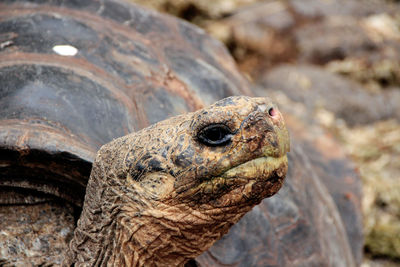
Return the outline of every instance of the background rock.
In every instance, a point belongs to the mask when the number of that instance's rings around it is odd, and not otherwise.
[[[335,115],[335,117],[342,119],[350,126],[371,123],[380,120],[394,118],[400,120],[400,114],[398,108],[400,101],[398,94],[400,91],[396,90],[391,94],[375,93],[369,92],[356,82],[345,78],[315,66],[307,65],[281,65],[271,69],[262,77],[258,83],[261,87],[268,91],[278,90],[284,92],[291,100],[305,104],[309,116],[314,118],[319,109],[325,109]]]

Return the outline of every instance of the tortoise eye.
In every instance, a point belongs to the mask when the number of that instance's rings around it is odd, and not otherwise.
[[[202,130],[201,129],[197,136],[199,141],[204,144],[208,146],[223,146],[231,142],[231,139],[233,135],[232,131],[226,126],[222,124],[215,124],[204,127]]]

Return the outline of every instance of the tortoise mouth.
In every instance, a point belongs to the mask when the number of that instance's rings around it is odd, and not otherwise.
[[[229,197],[233,203],[251,203],[258,204],[263,199],[271,196],[277,193],[282,186],[288,169],[288,160],[286,155],[279,157],[262,157],[251,160],[235,167],[225,172],[222,176],[226,183],[230,183],[231,185],[229,191],[225,196],[229,196]]]
[[[214,205],[221,207],[228,207],[242,204],[247,205],[253,203],[259,202],[264,198],[274,195],[282,186],[288,167],[288,160],[286,154],[279,157],[268,157],[264,156],[257,158],[251,160],[234,167],[219,175],[203,182],[196,186],[180,194],[181,198],[201,204],[215,202]],[[218,200],[218,203],[214,201]]]
[[[230,196],[231,200],[234,200],[236,193],[237,195],[236,189],[240,190],[242,194],[258,198],[263,198],[275,194],[282,185],[285,176],[288,168],[288,164],[287,155],[277,157],[261,157],[248,161],[230,169],[223,173],[209,180],[205,181],[186,193],[185,195],[196,199],[200,197],[199,201],[201,202],[219,198],[223,196]]]
[[[228,180],[233,179],[258,180],[267,180],[275,174],[277,176],[283,179],[286,174],[286,168],[288,160],[286,155],[279,157],[261,157],[248,161],[228,170],[219,177],[221,177]]]

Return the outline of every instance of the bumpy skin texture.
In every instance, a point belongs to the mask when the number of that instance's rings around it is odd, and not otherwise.
[[[264,198],[273,195],[280,189],[287,170],[287,161],[286,154],[289,149],[289,138],[280,113],[267,98],[231,97],[222,100],[208,108],[169,119],[127,136],[119,138],[101,148],[96,159],[88,185],[81,217],[79,221],[66,263],[89,266],[181,266],[207,249],[247,212]],[[204,143],[198,137],[208,127],[220,127],[221,124],[230,129],[230,139],[225,145],[211,146]]]

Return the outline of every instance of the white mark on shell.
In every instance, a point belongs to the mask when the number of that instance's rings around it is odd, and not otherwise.
[[[54,52],[62,56],[74,56],[78,53],[78,49],[70,45],[56,45],[52,48]]]

